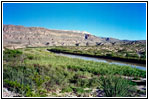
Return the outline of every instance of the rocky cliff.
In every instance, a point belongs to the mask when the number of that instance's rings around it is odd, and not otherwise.
[[[62,30],[55,30],[38,27],[28,27],[12,25],[3,25],[3,46],[6,47],[18,48],[21,47],[27,47],[32,46],[30,47],[43,46],[85,46],[102,45],[113,45],[121,43],[130,43],[130,41],[122,41],[117,39],[111,38],[95,37],[97,36],[92,35],[87,32],[76,31]]]

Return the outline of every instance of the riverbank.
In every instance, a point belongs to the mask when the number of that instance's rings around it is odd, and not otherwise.
[[[143,64],[134,63],[126,62],[119,61],[108,59],[99,58],[91,57],[83,56],[79,55],[75,55],[63,53],[54,53],[59,56],[63,56],[67,57],[72,58],[82,59],[88,61],[102,62],[110,64],[122,65],[127,66],[129,66],[133,68],[141,69],[142,70],[146,70],[146,66]],[[50,52],[52,51],[47,51]]]
[[[113,60],[127,62],[133,63],[142,64],[146,65],[146,60],[133,59],[129,58],[130,59],[117,57],[107,56],[94,55],[79,53],[71,52],[63,50],[62,50],[55,48],[53,49],[46,49],[49,51],[56,53],[60,53],[69,54],[83,56],[96,58],[100,58]]]
[[[53,97],[57,97],[61,94],[65,94],[67,95],[63,95],[67,97],[69,93],[78,97],[89,97],[93,90],[97,90],[104,91],[105,94],[102,94],[103,97],[112,97],[110,96],[119,97],[141,97],[140,93],[144,94],[147,92],[145,91],[141,92],[136,89],[137,83],[133,82],[132,81],[122,77],[122,76],[126,76],[133,77],[133,79],[138,80],[143,79],[141,78],[146,78],[146,71],[140,70],[141,69],[132,68],[129,66],[112,65],[105,63],[90,61],[86,61],[84,60],[59,56],[51,52],[47,52],[47,48],[21,48],[23,49],[11,50],[7,49],[4,51],[3,72],[3,81],[4,87],[8,87],[10,91],[14,91],[21,94],[25,97],[45,97],[49,96]],[[107,94],[106,89],[108,89],[108,91],[113,91],[109,93],[111,95]],[[96,93],[91,96],[95,97],[99,97]],[[116,90],[112,88],[116,87]]]

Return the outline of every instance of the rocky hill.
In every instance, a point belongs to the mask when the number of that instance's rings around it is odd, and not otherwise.
[[[129,44],[136,43],[145,43],[145,41],[132,41],[124,40],[124,41],[112,38],[107,38],[99,37],[89,34],[91,33],[78,31],[61,30],[57,30],[49,29],[38,27],[28,27],[12,25],[3,25],[3,43],[4,47],[16,48],[27,47],[31,46],[29,47],[44,46],[85,46],[102,45],[113,45],[125,43],[131,43]]]

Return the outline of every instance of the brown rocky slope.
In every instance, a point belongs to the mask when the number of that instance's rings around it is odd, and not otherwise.
[[[4,47],[13,48],[31,47],[44,46],[86,46],[103,45],[113,45],[121,43],[130,43],[135,41],[122,41],[117,39],[111,38],[95,37],[97,36],[92,35],[87,32],[76,31],[62,30],[57,30],[49,29],[38,27],[27,27],[15,25],[3,25],[3,45]],[[139,43],[146,43],[141,41],[140,41]]]

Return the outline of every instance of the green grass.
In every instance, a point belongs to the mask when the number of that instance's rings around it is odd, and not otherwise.
[[[57,46],[59,47],[54,47],[50,49],[50,50],[58,52],[62,52],[69,53],[78,54],[92,56],[100,56],[107,57],[120,58],[124,59],[133,60],[144,61],[142,62],[146,61],[146,52],[144,51],[140,54],[140,58],[138,55],[136,51],[136,49],[139,49],[140,45],[139,47],[135,46],[134,47],[132,46],[133,47],[129,46],[130,47],[124,46],[120,46],[111,48],[106,46],[102,46],[98,47],[94,46],[90,47],[86,46],[88,47],[76,47],[70,46],[66,47],[68,46],[63,47],[61,46]],[[131,48],[132,51],[126,49],[130,48],[129,49]],[[146,46],[142,47],[145,48],[145,47]],[[122,50],[120,49],[123,48]]]
[[[130,94],[132,94],[137,91],[133,88],[133,87],[129,85],[130,83],[131,82],[120,77],[111,75],[106,75],[104,78],[102,75],[101,80],[101,85],[103,89],[103,90],[105,93],[104,95],[107,97],[128,97],[132,95]]]
[[[138,77],[143,77],[147,76],[145,71],[134,68],[132,68],[128,66],[110,65],[111,64],[97,62],[81,60],[81,59],[70,58],[61,56],[58,56],[53,53],[49,52],[46,49],[48,48],[23,48],[25,49],[11,50],[6,49],[4,52],[4,57],[3,74],[4,86],[10,89],[11,90],[21,94],[24,96],[33,97],[38,97],[47,96],[47,94],[51,93],[51,95],[55,96],[57,95],[54,95],[57,89],[61,90],[62,93],[67,92],[72,92],[79,96],[82,96],[80,95],[87,92],[83,89],[86,88],[92,88],[90,89],[102,87],[101,81],[100,77],[107,75],[118,75]],[[125,86],[127,87],[132,84],[129,83]],[[122,81],[122,83],[126,83],[124,82]],[[122,96],[124,95],[119,95]]]

